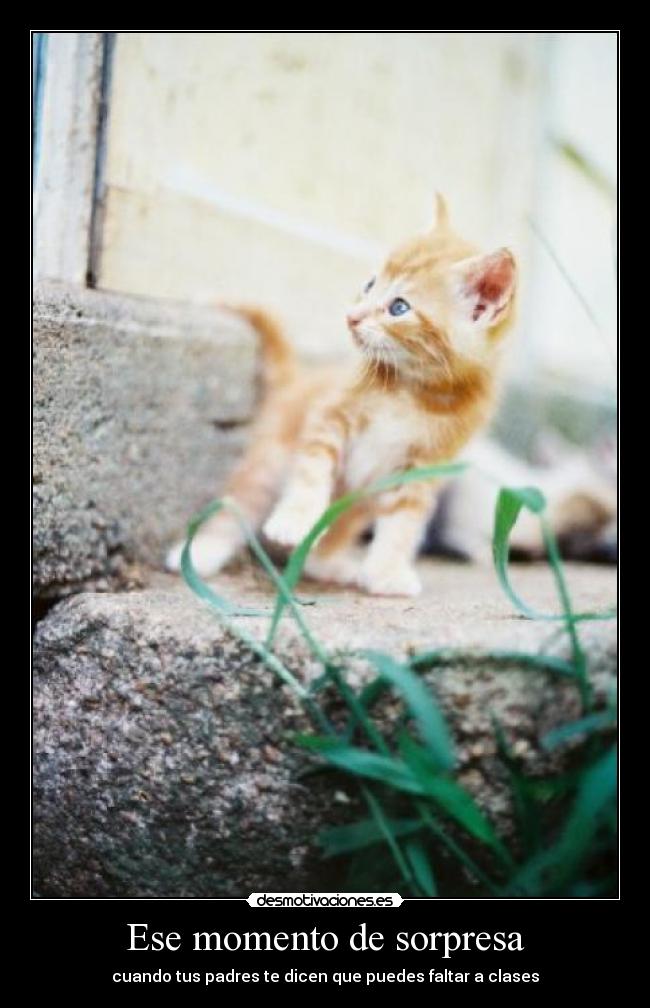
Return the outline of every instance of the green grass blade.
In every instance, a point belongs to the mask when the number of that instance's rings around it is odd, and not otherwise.
[[[548,619],[545,614],[541,614],[531,608],[520,598],[511,585],[508,575],[509,547],[510,534],[521,511],[524,506],[537,515],[543,513],[546,503],[542,494],[534,488],[502,488],[499,493],[495,511],[492,543],[493,559],[499,581],[504,592],[517,610],[529,619]]]
[[[510,881],[505,894],[536,896],[547,894],[565,895],[567,890],[574,881],[577,872],[595,847],[596,836],[602,825],[611,821],[616,814],[617,772],[616,746],[614,746],[589,767],[582,772],[573,804],[558,841],[523,865]]]
[[[554,656],[527,652],[492,649],[488,651],[466,652],[447,648],[416,654],[409,659],[409,666],[418,673],[432,669],[461,663],[468,660],[516,666],[555,673],[568,678],[576,678],[576,672],[572,664]]]
[[[385,833],[373,818],[342,826],[333,827],[319,834],[318,840],[326,858],[333,857],[363,849],[385,840]],[[420,819],[387,819],[387,823],[394,837],[407,836],[421,830],[423,825]]]
[[[186,583],[195,595],[219,613],[230,616],[254,616],[267,615],[264,611],[235,606],[216,592],[200,578],[193,565],[191,558],[191,544],[200,527],[209,519],[224,509],[224,501],[218,500],[211,503],[191,519],[188,525],[187,536],[181,556],[181,573]]]
[[[385,815],[381,806],[370,789],[362,784],[361,791],[378,828],[382,834],[392,854],[396,864],[405,882],[411,887],[417,889],[413,874],[404,856],[391,826],[390,821]]]
[[[385,756],[347,745],[339,740],[329,737],[303,736],[295,738],[296,743],[317,753],[337,767],[351,774],[373,779],[387,786],[403,792],[433,799],[447,814],[461,825],[475,838],[486,844],[505,861],[509,863],[511,859],[490,824],[469,793],[452,779],[431,773],[429,761],[425,767],[407,764],[404,760]]]
[[[539,849],[541,841],[541,807],[537,801],[535,791],[529,787],[530,783],[521,773],[505,737],[502,727],[495,717],[491,717],[497,745],[497,753],[507,770],[514,809],[519,835],[525,855],[530,857]]]
[[[381,678],[388,682],[402,697],[407,708],[414,718],[423,741],[439,768],[451,770],[455,763],[455,755],[451,736],[445,719],[431,692],[419,677],[405,665],[397,662],[391,656],[372,650],[365,650],[360,653],[372,663],[379,673]]]
[[[404,853],[413,873],[414,878],[422,892],[429,898],[435,898],[439,895],[430,862],[423,844],[415,838],[406,841],[404,848]]]
[[[470,874],[485,887],[487,891],[497,895],[499,890],[497,886],[452,837],[451,838],[434,816],[430,808],[421,802],[416,802],[416,808],[421,816],[423,822],[435,838],[445,846],[456,860],[463,864]]]
[[[435,465],[411,469],[405,472],[389,476],[361,490],[348,493],[331,504],[321,516],[307,535],[295,549],[290,556],[284,571],[284,580],[290,591],[294,589],[299,580],[310,550],[317,539],[351,506],[366,497],[412,482],[454,475],[463,472],[467,467],[467,463],[442,463]],[[266,644],[271,647],[286,604],[284,598],[278,597],[272,619]]]
[[[550,141],[556,150],[565,157],[567,161],[615,204],[617,191],[616,186],[609,176],[598,167],[595,162],[569,140],[564,137],[556,136],[551,136]]]
[[[401,756],[426,795],[434,800],[449,816],[454,819],[474,838],[488,845],[507,864],[512,863],[509,854],[471,795],[451,777],[441,774],[428,751],[419,745],[406,733],[402,733],[399,742]]]
[[[512,529],[523,507],[538,515],[541,521],[545,506],[545,499],[538,489],[530,487],[522,488],[502,488],[499,494],[495,511],[492,546],[494,563],[498,578],[504,592],[516,609],[527,618],[535,620],[554,621],[567,621],[567,613],[557,614],[542,613],[530,607],[518,594],[512,586],[508,575],[509,539]],[[547,550],[551,549],[554,556],[549,555],[549,560],[557,576],[559,561],[557,548],[553,549],[554,539],[547,524],[543,523],[544,536]],[[571,622],[614,618],[616,614],[613,609],[602,613],[572,613]],[[567,600],[569,594],[560,592],[566,596]]]
[[[476,839],[490,847],[504,863],[510,865],[513,861],[491,825],[470,794],[453,779],[439,776],[419,779],[423,792],[435,801],[450,817],[454,819]]]
[[[203,523],[223,509],[234,515],[244,533],[249,546],[274,585],[278,594],[290,609],[312,653],[323,663],[327,662],[327,657],[319,642],[315,639],[301,613],[298,602],[287,585],[282,575],[276,568],[250,525],[235,501],[228,498],[224,498],[210,504],[191,520],[188,530],[188,537],[183,550],[181,561],[181,569],[188,586],[201,598],[215,608],[232,616],[256,616],[270,615],[268,611],[237,608],[231,606],[208,585],[199,578],[191,562],[190,549],[194,537]],[[300,604],[314,604],[301,602]]]
[[[374,753],[368,750],[349,746],[337,739],[330,737],[297,735],[294,739],[296,743],[309,750],[317,753],[337,767],[354,775],[370,778],[401,791],[414,794],[423,794],[422,788],[409,769],[402,761],[395,758]]]
[[[559,726],[547,733],[541,740],[542,747],[547,750],[551,750],[578,736],[593,733],[605,728],[612,727],[616,719],[616,711],[607,710],[588,715],[575,721]]]
[[[599,820],[616,801],[617,789],[617,748],[613,746],[589,768],[583,774],[571,813],[563,831],[558,848],[558,861],[561,866],[560,882],[564,877],[569,877],[572,871],[582,858],[600,824]]]
[[[327,664],[326,669],[326,676],[336,687],[346,703],[351,713],[350,722],[345,735],[346,742],[350,742],[354,733],[354,729],[357,725],[363,730],[371,744],[383,755],[390,756],[390,750],[381,733],[368,714],[364,706],[355,692],[349,686],[342,671],[337,666]]]
[[[315,723],[322,730],[331,732],[331,726],[327,717],[318,705],[314,703],[306,687],[301,684],[283,662],[260,641],[246,630],[232,617],[243,615],[260,615],[256,610],[245,610],[234,607],[226,600],[215,592],[200,578],[193,565],[191,557],[191,544],[196,533],[204,521],[221,510],[224,505],[222,501],[217,501],[204,508],[190,523],[188,529],[188,537],[182,552],[181,569],[184,579],[193,592],[213,609],[222,623],[234,637],[238,638],[256,655],[262,660],[277,677],[295,693]]]

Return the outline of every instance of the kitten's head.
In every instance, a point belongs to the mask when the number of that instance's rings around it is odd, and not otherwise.
[[[355,342],[369,362],[389,365],[395,372],[408,376],[452,381],[463,370],[489,367],[496,349],[513,313],[516,272],[515,260],[509,250],[502,248],[489,254],[482,254],[451,231],[444,201],[438,195],[436,218],[430,231],[403,244],[390,255],[377,275],[369,280],[346,318]]]

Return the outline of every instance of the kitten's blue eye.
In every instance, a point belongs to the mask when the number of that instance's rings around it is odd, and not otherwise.
[[[368,293],[370,290],[374,285],[376,277],[373,277],[366,283],[363,289],[363,293]]]
[[[389,313],[393,316],[401,316],[410,310],[410,304],[401,298],[395,298],[390,304],[388,308]]]

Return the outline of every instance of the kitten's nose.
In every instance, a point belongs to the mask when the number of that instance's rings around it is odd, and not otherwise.
[[[347,313],[346,319],[348,327],[352,329],[356,327],[364,317],[365,313],[356,311],[351,311]]]

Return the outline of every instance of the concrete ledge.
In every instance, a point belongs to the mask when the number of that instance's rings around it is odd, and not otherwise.
[[[46,897],[242,897],[253,891],[327,889],[331,881],[329,863],[320,861],[314,838],[322,826],[358,815],[354,797],[329,777],[300,777],[306,759],[287,739],[287,733],[307,727],[293,696],[174,579],[161,575],[148,591],[119,594],[81,594],[60,603],[39,624],[35,638],[34,743],[34,860],[36,892]],[[517,755],[532,774],[561,769],[566,752],[546,754],[538,743],[547,730],[578,715],[577,693],[571,684],[544,673],[485,662],[480,652],[498,648],[567,653],[554,627],[517,618],[502,595],[492,570],[421,560],[426,592],[416,600],[374,599],[306,584],[303,589],[319,601],[304,614],[329,651],[367,645],[397,653],[436,647],[461,647],[466,658],[427,677],[452,724],[457,744],[460,776],[505,836],[512,828],[509,792],[495,754],[491,715],[498,717]],[[591,678],[601,702],[614,681],[616,665],[615,624],[586,623],[580,631],[589,654]],[[610,605],[616,596],[615,574],[611,570],[574,566],[569,573],[576,606],[593,608]],[[268,607],[271,598],[260,573],[244,564],[239,571],[219,578],[219,589],[234,599]],[[521,592],[534,606],[555,608],[554,590],[546,567],[522,567],[515,573]],[[300,678],[310,678],[317,670],[289,621],[282,629],[277,648]],[[380,714],[388,731],[398,715],[398,704],[388,700]],[[246,628],[261,635],[266,623],[247,619]],[[357,662],[352,679],[361,682],[369,671]]]
[[[130,580],[124,564],[134,561],[158,563],[164,543],[182,530],[189,515],[215,495],[240,448],[254,400],[255,337],[244,322],[211,309],[42,283],[36,286],[34,302],[34,576],[36,593],[56,597],[85,586],[118,588]]]

